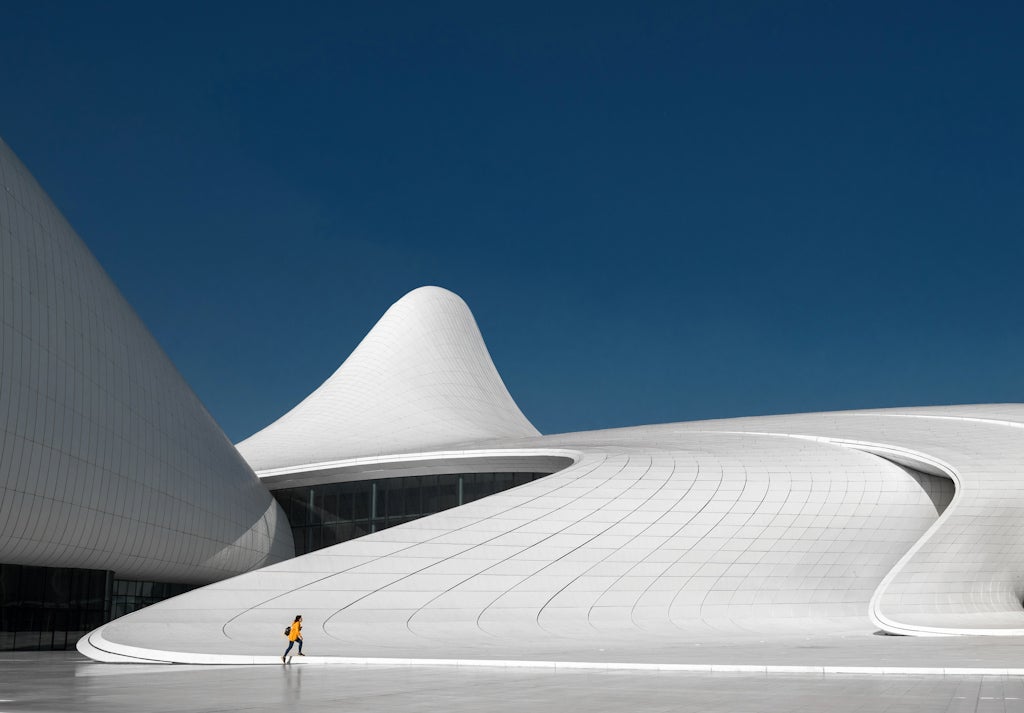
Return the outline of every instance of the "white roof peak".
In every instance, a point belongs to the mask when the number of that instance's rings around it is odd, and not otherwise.
[[[423,450],[471,440],[527,437],[540,435],[515,404],[495,368],[469,307],[453,292],[437,286],[423,286],[408,293],[391,306],[343,364],[320,387],[284,416],[239,444],[238,449],[256,471],[409,450]]]

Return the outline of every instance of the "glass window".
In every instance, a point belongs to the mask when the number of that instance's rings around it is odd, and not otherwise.
[[[336,492],[332,491],[324,494],[323,503],[322,522],[335,522],[339,519],[338,512],[338,496]]]
[[[457,506],[460,502],[467,503],[533,480],[544,475],[530,472],[510,473],[478,473],[407,476],[321,485],[275,491],[274,495],[288,516],[295,534],[296,554],[302,554],[327,546]]]
[[[439,511],[438,504],[439,491],[438,490],[438,476],[434,475],[422,476],[421,483],[421,513],[426,514],[434,513]]]
[[[301,491],[292,490],[286,492],[284,507],[285,511],[288,515],[289,521],[293,526],[306,524],[307,520],[306,514],[307,510],[305,504],[302,500]]]
[[[20,586],[21,590],[19,599],[26,606],[39,607],[43,602],[45,598],[45,580],[46,576],[43,568],[39,567],[23,567]]]
[[[493,493],[493,473],[480,473],[471,475],[466,481],[464,493],[464,502],[472,502]]]
[[[419,515],[422,511],[422,505],[421,501],[422,491],[419,477],[404,477],[405,503],[404,513],[407,515]]]
[[[106,571],[69,568],[54,568],[0,564],[0,650],[61,650],[73,645],[81,635],[109,620],[107,596],[109,575]]]
[[[336,512],[338,521],[349,521],[353,519],[353,514],[354,500],[351,488],[342,488],[337,492],[338,503],[336,508]]]
[[[305,545],[304,528],[293,527],[292,529],[294,545],[295,545],[296,555],[301,555],[306,553]]]
[[[370,514],[370,508],[371,492],[369,487],[365,487],[353,493],[354,503],[354,519],[358,521],[369,519]]]
[[[438,481],[437,509],[432,512],[437,512],[454,507],[458,504],[458,475],[440,475]]]
[[[405,505],[406,494],[402,487],[405,483],[399,482],[389,483],[390,488],[386,491],[387,497],[387,501],[386,514],[389,520],[395,518],[400,518],[406,514]]]
[[[494,483],[494,492],[500,492],[513,487],[514,481],[514,473],[496,473]]]

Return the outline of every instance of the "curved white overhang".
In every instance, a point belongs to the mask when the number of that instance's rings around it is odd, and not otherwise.
[[[282,488],[419,475],[491,472],[529,472],[550,474],[576,463],[582,457],[579,452],[565,449],[522,448],[518,449],[479,449],[409,453],[386,456],[354,458],[330,462],[273,469],[256,473],[271,491]]]
[[[1024,636],[1024,555],[1024,528],[1019,524],[1024,516],[1024,441],[1017,432],[1024,427],[1024,406],[1017,404],[940,407],[821,414],[816,429],[811,422],[815,415],[765,418],[762,422],[785,424],[790,428],[773,435],[827,443],[862,451],[925,473],[950,479],[955,487],[953,500],[931,527],[907,551],[880,582],[869,603],[869,616],[882,630],[892,634],[922,636]],[[809,434],[815,432],[858,434],[858,438]],[[798,423],[802,432],[791,428]]]

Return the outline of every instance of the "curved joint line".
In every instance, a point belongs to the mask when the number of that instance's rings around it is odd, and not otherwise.
[[[748,435],[775,436],[829,444],[863,452],[891,462],[929,474],[950,479],[954,485],[954,494],[948,506],[925,532],[897,562],[877,586],[869,602],[868,616],[874,624],[887,633],[902,635],[927,636],[943,636],[1021,633],[1008,630],[965,630],[905,624],[889,618],[882,612],[881,601],[887,589],[907,564],[949,518],[959,502],[962,492],[962,483],[959,472],[947,462],[922,452],[889,444],[832,437],[782,433],[740,431],[720,433],[742,433]]]

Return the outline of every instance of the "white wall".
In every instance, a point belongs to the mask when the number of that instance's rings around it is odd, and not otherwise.
[[[0,563],[107,569],[124,578],[206,583],[285,559],[293,554],[290,532],[280,510],[77,235],[7,145],[0,140]]]

